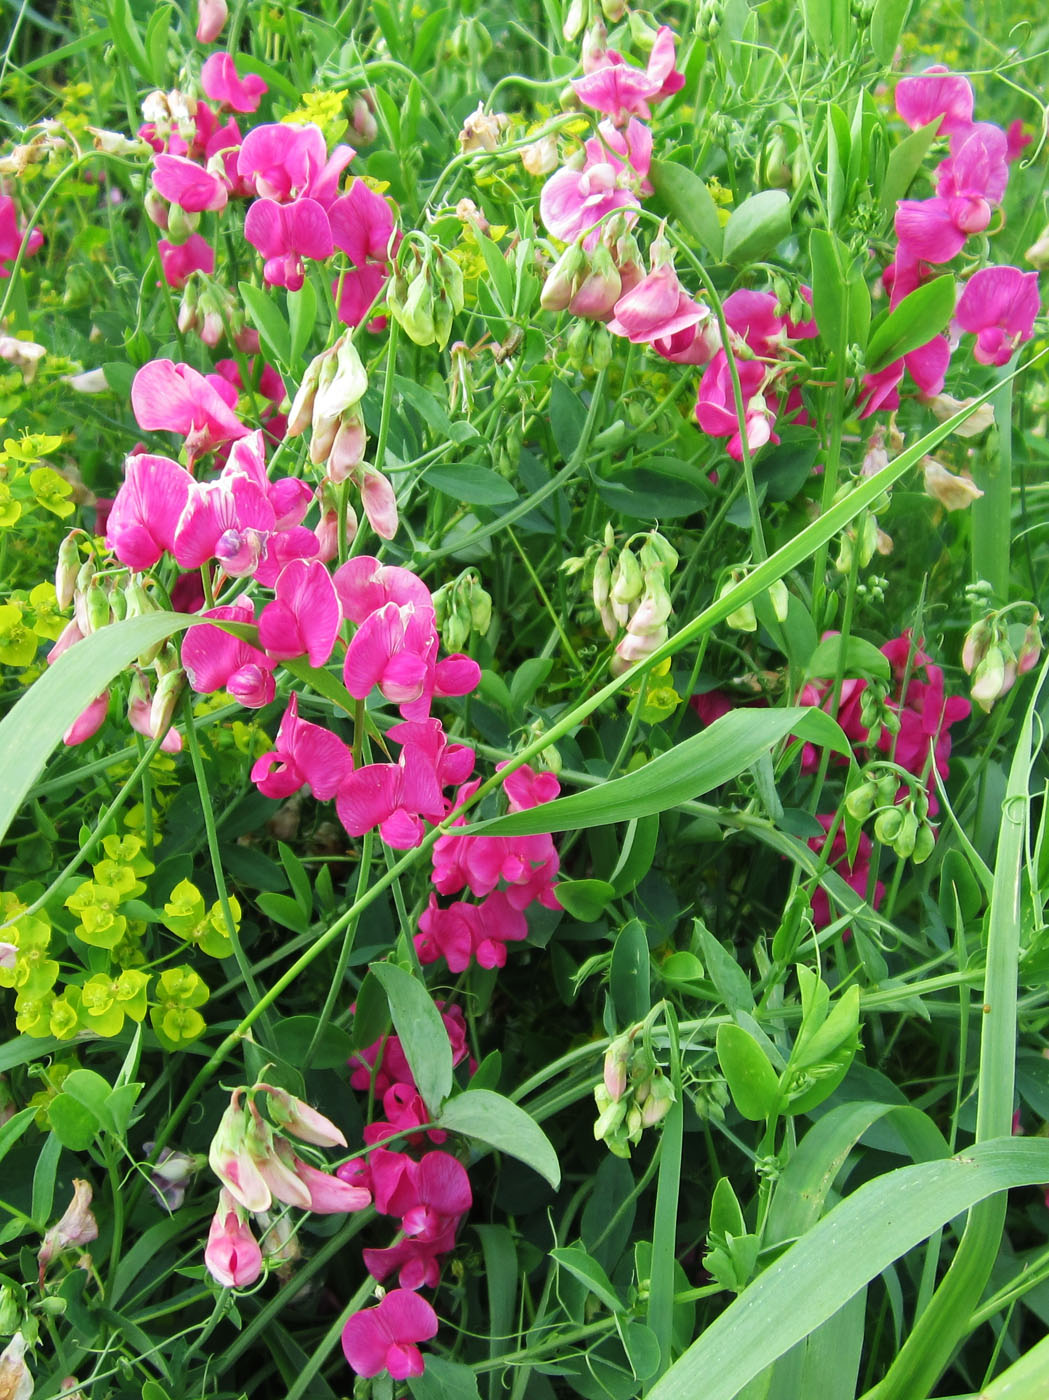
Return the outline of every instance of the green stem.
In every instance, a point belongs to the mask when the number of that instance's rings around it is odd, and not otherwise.
[[[1010,576],[1012,464],[1012,378],[1007,378],[991,397],[995,412],[997,451],[992,447],[977,456],[974,466],[974,479],[984,494],[972,502],[971,533],[973,578],[989,582],[1000,605],[1008,602]]]

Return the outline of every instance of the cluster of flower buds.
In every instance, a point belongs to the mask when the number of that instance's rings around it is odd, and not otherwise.
[[[631,1146],[639,1142],[644,1129],[656,1126],[666,1115],[675,1100],[673,1088],[655,1058],[650,1043],[651,1025],[661,1009],[658,1005],[644,1021],[634,1025],[612,1042],[605,1055],[602,1083],[595,1087],[594,1093],[599,1115],[594,1125],[594,1138],[599,1141],[603,1140],[614,1155],[628,1159]]]
[[[492,599],[481,583],[476,571],[469,567],[454,580],[442,586],[432,596],[436,624],[446,648],[451,651],[462,651],[466,646],[472,632],[483,638],[490,628],[492,613]]]
[[[622,674],[633,664],[651,655],[669,636],[668,621],[672,611],[668,582],[678,562],[677,550],[657,531],[653,530],[641,537],[642,542],[636,554],[632,548],[636,535],[620,550],[614,566],[611,559],[616,539],[611,525],[606,525],[603,546],[594,559],[592,580],[593,600],[607,636],[613,641],[623,628],[626,632],[617,643],[611,666],[614,675]]]
[[[833,566],[838,572],[846,575],[850,573],[855,559],[859,568],[866,568],[876,554],[885,556],[891,553],[893,548],[891,537],[879,528],[877,513],[886,509],[890,498],[885,494],[872,504],[869,510],[863,511],[844,529],[839,537],[839,549]],[[851,484],[844,484],[835,495],[835,503],[849,494],[852,489]]]
[[[618,216],[607,220],[602,229],[600,240],[590,249],[586,245],[590,240],[581,236],[568,245],[548,274],[540,298],[541,307],[550,311],[568,310],[573,315],[606,322],[612,318],[616,304],[643,279],[643,265],[641,252],[625,218]]]
[[[978,620],[967,633],[963,644],[962,663],[964,669],[972,678],[971,697],[986,712],[990,712],[995,702],[1010,690],[1018,677],[1033,669],[1041,653],[1040,614],[1031,604],[1022,603],[988,614]],[[1031,616],[1028,624],[1005,622],[1006,614],[1014,607],[1031,608]]]
[[[243,349],[254,345],[254,336],[244,334],[247,329],[243,307],[228,289],[198,269],[187,278],[178,314],[178,328],[184,335],[194,330],[206,345],[213,348],[217,346],[228,329],[231,341]]]
[[[435,344],[443,350],[450,338],[453,318],[464,307],[464,285],[462,272],[457,262],[429,238],[420,249],[421,235],[415,235],[410,253],[411,265],[407,268],[402,264],[397,267],[388,288],[387,301],[391,313],[412,341],[421,346]]]
[[[744,603],[729,613],[725,620],[727,625],[734,630],[750,633],[757,631],[758,622],[753,600]],[[785,622],[788,614],[789,602],[789,592],[783,580],[779,578],[767,590],[776,621]],[[749,566],[739,566],[732,569],[720,588],[718,594],[719,599],[726,596],[740,583],[745,579],[749,570]]]
[[[906,771],[891,763],[872,764],[865,770],[860,784],[852,789],[845,798],[845,807],[851,817],[861,823],[874,815],[874,834],[881,844],[891,847],[900,860],[911,859],[916,864],[921,864],[931,855],[935,845],[936,829],[928,820],[930,805],[928,796],[922,784],[914,781]]]
[[[311,1166],[298,1155],[285,1133],[314,1146],[347,1146],[344,1135],[328,1118],[282,1089],[260,1082],[250,1089],[236,1088],[208,1150],[210,1167],[223,1184],[205,1252],[205,1263],[212,1276],[225,1287],[245,1287],[256,1281],[262,1270],[264,1254],[279,1266],[293,1257],[294,1247],[285,1231],[276,1229],[269,1213],[273,1201],[322,1214],[357,1211],[371,1204],[371,1191]],[[264,1230],[261,1248],[254,1238],[249,1221],[254,1214]],[[263,1117],[255,1100],[264,1092],[272,1124]]]

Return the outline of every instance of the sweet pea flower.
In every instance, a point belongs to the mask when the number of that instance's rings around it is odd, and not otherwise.
[[[632,118],[625,131],[619,133],[608,121],[600,124],[597,136],[585,143],[583,167],[564,167],[549,178],[540,194],[540,215],[547,230],[563,242],[570,243],[585,233],[584,248],[592,251],[600,237],[600,230],[590,227],[618,209],[629,226],[636,220],[635,210],[640,208],[639,194],[652,192],[648,179],[652,147],[651,130]]]
[[[224,1187],[220,1192],[218,1207],[213,1217],[204,1256],[206,1267],[213,1278],[224,1287],[248,1287],[258,1279],[262,1271],[262,1256],[260,1248],[247,1223],[243,1209]]]
[[[745,431],[748,448],[752,453],[768,442],[777,443],[781,440],[773,430],[778,404],[765,398],[768,375],[765,366],[757,360],[738,361],[736,365],[744,407],[744,427],[741,432],[736,410],[734,390],[727,357],[724,351],[719,351],[707,366],[700,382],[696,410],[696,417],[702,430],[711,436],[727,438],[726,451],[737,461],[742,459],[742,436]]]
[[[634,343],[649,343],[674,336],[683,331],[691,331],[712,317],[710,309],[692,300],[681,286],[672,262],[668,260],[659,263],[629,291],[616,302],[612,319],[608,323],[608,329]]]
[[[952,74],[942,65],[933,65],[920,74],[904,78],[898,82],[895,93],[896,111],[912,130],[916,130],[940,118],[938,134],[944,137],[966,132],[972,126],[973,92],[968,80],[960,75]]]
[[[63,734],[63,743],[67,746],[75,746],[87,741],[99,730],[107,715],[109,700],[109,690],[107,689],[86,706],[74,722]]]
[[[215,260],[214,250],[201,235],[193,232],[183,244],[174,244],[162,239],[157,242],[162,271],[166,282],[174,289],[181,289],[193,272],[200,271],[209,275],[214,272]]]
[[[660,26],[645,71],[625,62],[621,54],[613,50],[607,50],[604,62],[579,79],[573,80],[572,86],[579,100],[585,105],[610,116],[617,126],[623,126],[630,117],[651,118],[650,103],[660,101],[680,90],[684,83],[684,75],[675,69],[675,50],[673,32],[666,26]]]
[[[392,1085],[398,1083],[414,1086],[414,1079],[400,1040],[396,1035],[389,1035],[358,1052],[349,1062],[351,1070],[350,1084],[355,1090],[368,1091],[374,1085],[374,1093],[381,1098]],[[437,1004],[451,1046],[453,1067],[467,1057],[465,1018],[460,1007],[454,1005],[448,1006],[438,1000]],[[356,1180],[360,1163],[349,1163],[337,1170],[346,1179],[347,1169],[352,1169],[352,1179]]]
[[[251,770],[251,778],[265,796],[285,799],[306,784],[318,800],[330,800],[353,770],[352,751],[332,731],[299,718],[297,693],[292,692],[278,731],[274,749],[257,759]]]
[[[43,234],[35,228],[26,233],[20,232],[13,197],[0,194],[0,279],[10,275],[10,270],[5,264],[16,260],[24,242],[26,256],[36,252],[44,242]]]
[[[301,289],[305,276],[302,258],[322,260],[330,256],[334,250],[331,230],[325,210],[316,200],[304,197],[284,204],[265,198],[258,199],[248,208],[244,229],[245,238],[264,256],[264,278],[269,285],[285,286],[292,291]]]
[[[221,107],[240,113],[250,113],[256,111],[264,94],[268,91],[268,86],[258,75],[248,74],[243,80],[238,76],[233,58],[228,52],[220,51],[210,55],[201,69],[201,83],[206,96]]]
[[[277,663],[265,653],[218,627],[203,622],[188,629],[182,643],[182,664],[192,689],[204,695],[225,688],[247,708],[262,708],[274,698],[275,688],[272,672]],[[250,624],[254,622],[254,603],[250,600],[243,600],[231,605],[214,608],[204,613],[202,617]]]
[[[342,1347],[349,1364],[360,1376],[373,1377],[386,1370],[396,1381],[423,1374],[424,1363],[416,1343],[432,1338],[438,1330],[438,1318],[431,1305],[417,1294],[408,1290],[396,1289],[387,1293],[377,1306],[354,1313],[343,1328]]]
[[[339,175],[356,153],[349,145],[337,145],[329,158],[322,131],[314,124],[274,123],[256,127],[245,136],[238,153],[236,166],[238,174],[262,198],[285,204],[306,196],[326,209],[335,201]]]
[[[156,155],[152,179],[154,187],[167,200],[189,213],[222,210],[228,202],[229,190],[225,180],[185,157],[167,154]]]
[[[334,583],[346,618],[355,624],[361,624],[373,613],[390,603],[397,605],[412,604],[418,607],[432,609],[432,594],[420,578],[409,570],[400,566],[383,564],[374,556],[358,555],[341,566],[334,574]]]
[[[92,1188],[86,1180],[73,1179],[73,1198],[58,1222],[47,1230],[38,1254],[39,1282],[43,1283],[46,1270],[54,1257],[72,1249],[77,1248],[98,1238],[98,1225],[90,1208],[93,1197]]]
[[[332,290],[337,299],[340,321],[354,328],[363,321],[392,271],[389,260],[401,238],[395,231],[394,213],[387,200],[372,190],[361,179],[354,179],[346,194],[335,200],[328,211],[334,245],[345,253],[354,265],[334,281]],[[370,328],[381,329],[385,319],[377,318]]]
[[[198,22],[195,36],[199,43],[210,44],[216,40],[224,27],[228,17],[228,9],[226,0],[198,0]]]
[[[284,660],[306,655],[311,666],[321,667],[329,660],[342,621],[340,604],[331,575],[320,561],[293,560],[282,571],[277,580],[274,600],[264,607],[259,620],[259,637],[261,645],[272,658]]]
[[[860,833],[855,861],[850,863],[847,852],[847,838],[843,822],[836,831],[827,863],[857,894],[866,900],[869,883],[871,859],[873,850],[871,839],[864,832]],[[812,918],[817,931],[827,927],[832,921],[829,898],[822,886],[818,884],[811,896]],[[836,818],[834,814],[821,814],[816,817],[824,832],[828,833]],[[872,903],[877,910],[885,891],[885,885],[880,881],[876,881]],[[821,854],[826,839],[818,836],[809,839],[807,844],[817,854]]]
[[[973,355],[980,364],[1006,365],[1019,344],[1031,338],[1035,319],[1040,309],[1037,272],[1024,273],[1012,266],[981,268],[967,280],[957,305],[954,323],[957,329],[977,335]]]
[[[124,478],[111,507],[106,526],[106,545],[123,564],[136,571],[147,569],[159,561],[165,552],[173,553],[177,527],[194,484],[192,475],[177,463],[163,456],[141,453],[126,459]]]
[[[249,430],[235,415],[215,384],[188,365],[167,360],[154,360],[139,369],[132,382],[131,403],[138,424],[142,429],[174,431],[185,437],[187,457],[191,465],[201,455],[222,444],[248,435]]]

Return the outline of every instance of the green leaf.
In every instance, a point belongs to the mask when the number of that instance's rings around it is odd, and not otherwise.
[[[746,1231],[746,1225],[741,1208],[730,1181],[727,1177],[720,1177],[712,1194],[710,1210],[710,1230],[719,1234],[737,1237],[742,1236]]]
[[[814,315],[821,339],[829,351],[836,352],[844,340],[846,331],[845,310],[846,291],[842,270],[844,250],[835,235],[824,229],[814,229],[810,235],[809,246]]]
[[[280,1020],[273,1028],[273,1044],[287,1062],[296,1066],[303,1066],[318,1024],[318,1017],[311,1015],[300,1015]],[[355,1048],[350,1034],[329,1022],[320,1036],[310,1063],[314,1069],[343,1069]]]
[[[648,941],[644,928],[639,919],[633,918],[619,931],[613,948],[609,972],[609,988],[619,1025],[624,1028],[645,1018],[651,1008],[650,977],[650,961]]]
[[[307,919],[313,916],[313,892],[309,874],[302,863],[289,846],[282,842],[278,842],[278,852],[284,869],[290,882],[296,902]]]
[[[736,710],[720,718],[706,729],[627,775],[532,809],[473,824],[468,832],[505,836],[583,829],[652,815],[700,796],[739,775],[789,733],[849,756],[850,750],[842,730],[825,713],[812,706],[760,711]]]
[[[870,29],[870,39],[874,54],[879,63],[887,66],[892,62],[902,29],[906,21],[912,0],[876,0],[871,18]]]
[[[151,66],[128,0],[109,0],[109,22],[115,47],[124,61],[147,82],[152,80]]]
[[[582,434],[586,419],[586,411],[577,393],[573,391],[563,379],[555,378],[551,384],[549,415],[551,429],[558,452],[566,462],[571,458]]]
[[[167,85],[169,62],[168,50],[171,21],[174,11],[172,5],[163,5],[154,11],[147,25],[144,48],[147,55],[152,81],[159,89],[164,89]]]
[[[839,1310],[850,1297],[944,1224],[987,1197],[1020,1186],[1037,1185],[1049,1179],[1049,1140],[1000,1138],[967,1148],[962,1154],[946,1160],[901,1168],[868,1182],[833,1209],[744,1290],[648,1393],[648,1400],[734,1400],[748,1382]]]
[[[588,878],[561,882],[558,886],[558,898],[566,912],[583,924],[596,922],[615,893],[613,886],[604,880]]]
[[[453,464],[437,464],[430,467],[423,473],[423,480],[431,487],[455,500],[474,505],[490,506],[506,504],[517,500],[518,493],[511,483],[491,469],[475,463],[457,463]]]
[[[868,373],[876,373],[900,357],[925,344],[946,327],[955,311],[956,287],[953,277],[944,274],[912,292],[873,329],[867,349],[866,366]]]
[[[982,1386],[979,1400],[1043,1400],[1049,1392],[1049,1337],[1046,1337],[994,1380]]]
[[[821,55],[826,58],[842,57],[848,52],[852,37],[852,21],[848,0],[802,0],[801,6],[805,27]]]
[[[452,1086],[452,1053],[447,1031],[440,1014],[424,985],[409,973],[391,963],[375,963],[369,970],[381,984],[388,999],[392,1020],[420,1094],[432,1116],[436,1117]]]
[[[721,261],[724,235],[717,208],[706,184],[702,178],[684,166],[673,162],[653,160],[650,169],[650,179],[658,196],[662,199],[673,216],[716,260]]]
[[[51,753],[84,708],[148,647],[199,621],[196,617],[173,613],[158,613],[114,623],[94,633],[63,654],[21,697],[0,723],[0,841]]]
[[[308,934],[312,919],[304,911],[296,899],[280,893],[263,892],[258,894],[256,902],[260,910],[275,922],[299,934]]]
[[[466,1090],[445,1104],[437,1121],[441,1127],[479,1140],[526,1163],[547,1180],[556,1191],[560,1183],[560,1168],[557,1156],[549,1140],[534,1119],[509,1099],[487,1090]]]
[[[613,1312],[621,1312],[623,1306],[604,1270],[580,1243],[568,1246],[555,1248],[550,1251],[550,1257],[580,1281]]]
[[[895,212],[897,201],[905,197],[915,177],[922,166],[927,152],[935,137],[941,118],[937,119],[913,132],[899,143],[890,154],[885,177],[880,193],[882,208],[890,217]]]
[[[0,1127],[0,1162],[26,1130],[34,1118],[37,1111],[36,1106],[30,1106],[18,1111]]]
[[[755,1001],[749,978],[732,955],[727,951],[709,929],[697,920],[696,931],[700,940],[702,955],[710,978],[721,1000],[730,1012],[754,1010]]]
[[[425,1370],[421,1375],[408,1378],[408,1387],[415,1400],[480,1400],[476,1375],[469,1366],[432,1354],[427,1354]]]
[[[766,190],[749,197],[733,211],[724,230],[724,260],[739,265],[756,260],[771,250],[791,233],[789,196],[782,190]]]
[[[291,331],[278,308],[275,297],[245,281],[238,284],[242,300],[271,358],[277,360],[283,368],[291,365]]]
[[[857,636],[850,636],[847,640],[838,634],[827,637],[819,643],[808,660],[804,671],[807,678],[834,678],[841,664],[843,676],[852,677],[862,676],[887,681],[891,678],[889,661],[877,647]]]
[[[55,1134],[65,1147],[73,1151],[84,1151],[91,1145],[101,1126],[94,1112],[67,1093],[61,1091],[51,1102],[48,1108],[48,1119]]]
[[[716,1038],[716,1053],[737,1110],[745,1118],[751,1121],[762,1121],[777,1111],[782,1097],[777,1074],[757,1041],[742,1027],[730,1023],[719,1026]]]

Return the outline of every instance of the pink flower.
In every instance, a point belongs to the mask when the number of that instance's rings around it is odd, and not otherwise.
[[[742,458],[741,432],[736,410],[734,391],[726,353],[720,350],[707,366],[700,382],[696,410],[696,417],[702,430],[711,436],[729,438],[725,450],[738,461]],[[780,438],[773,431],[778,405],[776,399],[771,402],[765,397],[767,374],[765,366],[757,360],[736,361],[744,408],[745,430],[748,448],[752,452],[769,442],[778,443]]]
[[[646,119],[651,118],[650,102],[657,102],[678,91],[684,84],[684,76],[675,69],[674,37],[667,25],[659,29],[645,71],[626,63],[620,54],[613,50],[606,51],[606,62],[572,83],[575,93],[583,104],[612,117],[615,124],[622,127],[630,116]]]
[[[284,799],[308,784],[317,800],[329,800],[353,770],[352,752],[337,736],[322,726],[298,718],[298,696],[292,692],[278,731],[274,749],[257,759],[251,770],[251,778],[265,796]]]
[[[192,272],[201,271],[210,275],[214,272],[215,260],[214,250],[202,236],[193,232],[183,244],[173,244],[163,239],[159,240],[158,247],[163,275],[170,286],[176,289],[182,288]]]
[[[309,1209],[316,1214],[328,1214],[353,1212],[367,1208],[372,1203],[371,1191],[361,1186],[350,1184],[333,1174],[321,1171],[309,1165],[293,1154],[292,1160],[296,1174],[308,1191],[310,1200]]]
[[[342,621],[340,605],[331,576],[325,566],[318,561],[294,560],[283,569],[277,580],[274,600],[265,606],[259,620],[259,641],[268,654],[279,661],[307,655],[311,666],[323,666],[330,657]]]
[[[47,1230],[38,1254],[39,1280],[43,1284],[45,1272],[51,1261],[55,1256],[98,1239],[98,1228],[96,1220],[90,1208],[93,1196],[92,1188],[86,1180],[73,1179],[73,1198],[58,1222]]]
[[[182,663],[193,691],[204,694],[226,689],[248,708],[262,708],[274,698],[275,688],[272,675],[276,662],[257,648],[213,625],[199,624],[188,629],[182,643]],[[249,599],[205,612],[204,617],[250,624],[254,621],[254,605]]]
[[[438,906],[436,896],[431,894],[428,907],[419,918],[420,933],[414,939],[421,964],[428,965],[444,955],[450,971],[456,974],[465,970],[474,958],[482,968],[504,967],[507,959],[506,942],[523,940],[527,936],[528,926],[522,910],[512,905],[505,891],[496,890],[479,904],[457,902],[444,909]]]
[[[245,238],[264,256],[264,278],[268,284],[286,286],[290,290],[300,290],[305,276],[302,258],[307,257],[318,261],[330,257],[334,250],[331,229],[324,208],[312,198],[300,198],[284,205],[263,197],[255,201],[247,211],[244,229]]]
[[[377,1306],[357,1312],[347,1322],[342,1333],[342,1345],[348,1363],[361,1376],[372,1377],[385,1370],[397,1381],[424,1373],[424,1361],[415,1343],[433,1338],[438,1329],[438,1318],[431,1305],[414,1292],[398,1289],[388,1292]]]
[[[63,735],[63,743],[68,746],[75,746],[88,740],[97,732],[106,718],[109,700],[108,688],[87,706]]]
[[[1031,338],[1035,319],[1040,309],[1037,272],[1024,273],[1012,266],[982,268],[974,273],[965,284],[956,308],[955,324],[959,329],[977,335],[974,358],[982,364],[1006,365],[1019,344]]]
[[[609,330],[635,343],[649,343],[658,339],[668,338],[686,330],[692,330],[711,317],[710,310],[691,299],[681,286],[672,263],[665,262],[653,268],[633,289],[616,301],[613,319],[608,324]]]
[[[246,1222],[243,1210],[224,1187],[220,1192],[218,1208],[213,1217],[204,1256],[206,1267],[213,1277],[224,1287],[247,1287],[256,1281],[262,1272],[262,1253]]]
[[[617,209],[622,209],[628,225],[636,221],[633,211],[641,207],[638,195],[652,192],[648,179],[652,148],[651,130],[633,118],[623,133],[607,122],[600,123],[597,136],[585,143],[585,162],[582,169],[567,167],[555,172],[545,184],[540,197],[540,214],[548,231],[564,242],[572,242],[590,228],[582,246],[589,250],[595,248],[601,233],[590,227]]]
[[[201,455],[224,443],[247,435],[250,431],[237,418],[214,384],[188,365],[165,360],[153,360],[138,370],[132,383],[131,402],[139,426],[147,430],[164,430],[178,432],[186,438],[187,457],[191,464]]]
[[[150,454],[137,454],[126,459],[124,478],[112,505],[106,527],[106,544],[123,564],[136,571],[146,569],[157,563],[165,552],[173,552],[177,526],[194,484],[191,474],[169,458]]]
[[[260,197],[284,204],[306,196],[327,209],[335,199],[339,175],[355,154],[351,146],[337,145],[329,158],[321,129],[313,124],[301,125],[277,123],[256,127],[244,137],[237,158],[237,172]]]
[[[335,200],[328,211],[334,245],[345,253],[355,266],[340,276],[333,285],[333,294],[338,297],[340,318],[345,325],[356,326],[363,320],[390,274],[389,257],[399,243],[399,234],[395,235],[394,214],[387,200],[373,191],[361,179],[354,179],[346,194]]]
[[[275,513],[264,491],[248,475],[224,473],[218,480],[202,483],[194,482],[176,529],[173,552],[182,569],[198,568],[214,557],[218,559],[224,571],[232,577],[244,577],[254,574],[275,526]]]
[[[411,571],[400,566],[382,564],[376,557],[360,555],[348,561],[335,572],[334,583],[346,618],[356,624],[363,623],[369,616],[389,603],[397,605],[412,604],[418,607],[432,609],[432,597],[426,585]]]
[[[10,275],[6,263],[15,261],[24,242],[27,256],[37,251],[44,241],[43,234],[35,228],[25,235],[19,231],[14,199],[9,196],[0,194],[0,279]]]
[[[198,0],[198,21],[196,36],[199,43],[208,44],[216,40],[224,27],[228,17],[228,10],[226,0]]]
[[[228,187],[225,180],[185,157],[166,154],[156,155],[152,180],[154,187],[168,201],[191,213],[222,210],[228,201]]]
[[[966,131],[972,124],[973,92],[968,80],[959,75],[949,73],[945,67],[935,64],[921,74],[901,79],[897,85],[895,93],[896,111],[912,130],[916,130],[941,117],[938,135],[949,136]]]
[[[359,1052],[350,1062],[351,1074],[350,1083],[354,1089],[366,1091],[371,1087],[374,1079],[374,1093],[381,1098],[393,1083],[400,1083],[414,1086],[414,1080],[400,1041],[396,1035],[389,1035]],[[445,1007],[444,1003],[437,1002],[452,1050],[453,1067],[467,1057],[465,1017],[458,1006]]]
[[[239,78],[232,56],[228,52],[220,51],[211,54],[205,62],[201,71],[201,83],[207,97],[219,105],[235,112],[248,113],[256,111],[263,95],[269,87],[258,75],[248,74],[243,80]]]

